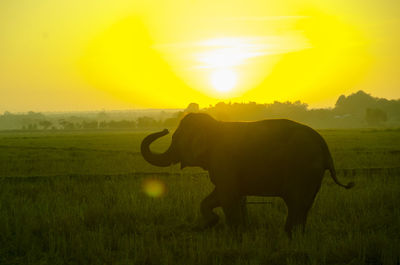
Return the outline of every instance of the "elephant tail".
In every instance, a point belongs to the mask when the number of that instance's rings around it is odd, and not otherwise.
[[[332,178],[336,184],[347,189],[349,189],[355,186],[355,184],[354,182],[350,182],[346,184],[347,185],[341,183],[337,178],[336,171],[334,167],[333,160],[331,156],[329,154],[329,166],[328,170],[330,171],[330,174]]]
[[[321,137],[323,148],[325,152],[326,162],[326,167],[330,172],[330,174],[332,178],[336,184],[347,189],[349,189],[355,186],[355,184],[354,182],[350,182],[346,184],[347,185],[341,183],[337,178],[336,172],[331,154],[327,145],[324,139]]]

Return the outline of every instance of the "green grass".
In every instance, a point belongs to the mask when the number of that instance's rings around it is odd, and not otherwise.
[[[279,198],[262,198],[267,204],[249,205],[250,226],[244,231],[235,233],[226,227],[223,220],[215,228],[200,232],[191,230],[199,215],[199,202],[213,188],[206,175],[201,169],[157,168],[147,164],[139,154],[139,144],[145,133],[112,132],[26,133],[0,133],[0,264],[7,264],[359,264],[400,264],[400,175],[381,170],[365,175],[361,169],[376,168],[384,169],[400,167],[400,131],[337,131],[329,130],[321,132],[329,144],[339,172],[339,177],[344,183],[354,179],[356,187],[351,190],[345,190],[334,184],[328,174],[310,212],[305,235],[296,234],[293,240],[289,242],[283,230],[287,208]],[[154,178],[165,183],[168,192],[161,198],[150,198],[142,191],[143,180]],[[154,149],[163,150],[168,146],[168,138],[154,145]],[[343,169],[355,169],[355,176],[343,176]]]

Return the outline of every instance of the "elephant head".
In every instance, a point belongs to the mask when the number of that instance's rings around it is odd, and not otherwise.
[[[163,153],[155,153],[150,150],[150,144],[159,138],[164,136],[169,133],[167,129],[151,134],[144,138],[141,144],[141,153],[146,161],[156,166],[164,167],[181,162],[181,168],[188,166],[200,166],[207,170],[208,164],[208,153],[212,147],[218,126],[218,122],[206,114],[196,113],[190,113],[183,118],[172,137],[172,141],[168,149]]]

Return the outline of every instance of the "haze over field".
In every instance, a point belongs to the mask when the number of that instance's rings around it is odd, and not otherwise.
[[[0,112],[53,111],[142,108],[184,108],[191,102],[197,102],[202,108],[221,101],[266,103],[275,101],[298,100],[308,103],[312,107],[333,107],[338,96],[363,90],[376,96],[391,99],[400,98],[400,74],[398,64],[400,60],[399,2],[394,0],[372,1],[318,1],[312,0],[279,2],[258,0],[244,1],[179,0],[95,1],[49,1],[39,0],[26,2],[3,0],[0,5]]]

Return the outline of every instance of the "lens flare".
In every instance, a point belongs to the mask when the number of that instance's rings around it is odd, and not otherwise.
[[[165,195],[166,191],[166,188],[165,183],[158,179],[146,179],[143,181],[142,188],[144,192],[144,193],[150,197],[157,198],[162,196]]]

